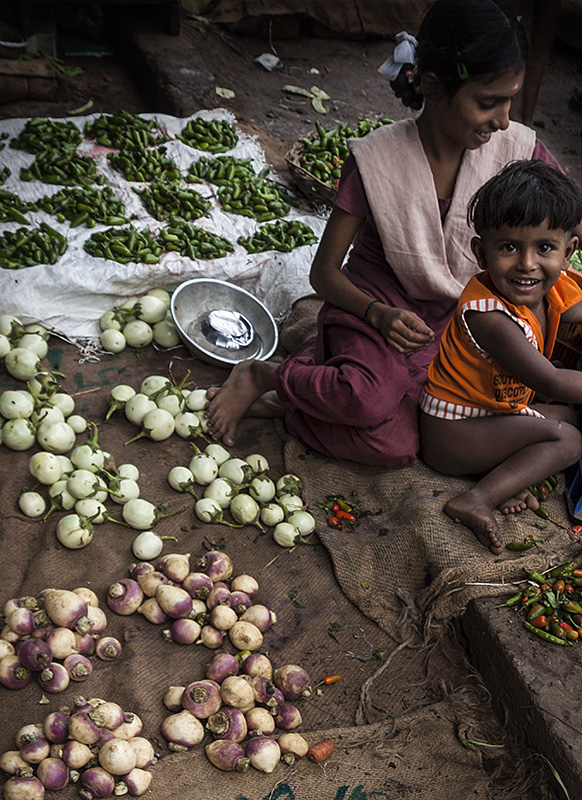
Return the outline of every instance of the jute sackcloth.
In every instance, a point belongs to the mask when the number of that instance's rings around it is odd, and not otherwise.
[[[189,553],[193,568],[207,549],[222,548],[232,557],[236,573],[254,574],[261,586],[257,600],[276,612],[277,622],[265,635],[264,646],[276,667],[293,662],[306,668],[314,683],[329,674],[341,674],[341,681],[298,703],[303,719],[299,730],[311,744],[331,737],[337,749],[323,765],[302,760],[292,767],[281,765],[269,776],[252,769],[243,775],[220,772],[205,759],[204,743],[184,754],[170,754],[159,728],[168,712],[161,701],[169,685],[184,685],[202,677],[213,652],[201,646],[181,646],[163,641],[160,630],[137,614],[122,618],[108,610],[104,597],[110,584],[127,575],[135,531],[107,522],[96,527],[93,540],[84,550],[66,550],[56,541],[55,527],[62,512],[54,511],[45,522],[26,518],[16,507],[19,492],[34,485],[27,466],[32,451],[16,452],[2,446],[0,464],[2,567],[2,599],[37,594],[43,589],[87,586],[95,590],[109,618],[106,631],[124,644],[121,660],[111,663],[94,661],[94,671],[87,683],[71,685],[61,694],[44,696],[35,682],[18,692],[1,687],[0,752],[14,748],[14,734],[22,724],[42,721],[48,712],[72,703],[77,694],[114,700],[143,718],[145,735],[155,741],[160,758],[152,768],[153,782],[146,796],[162,800],[176,797],[238,800],[283,797],[296,800],[427,797],[460,800],[480,798],[527,796],[510,792],[516,765],[511,743],[492,713],[486,689],[465,662],[461,646],[449,632],[424,645],[420,623],[422,611],[435,609],[440,623],[480,589],[471,586],[443,601],[449,583],[442,575],[452,568],[456,586],[464,584],[463,557],[472,563],[468,574],[479,580],[504,570],[519,574],[514,560],[499,565],[459,528],[442,517],[434,489],[455,490],[445,478],[431,484],[420,466],[384,474],[346,464],[330,464],[291,440],[283,442],[281,427],[267,420],[244,420],[233,455],[242,457],[258,451],[267,457],[273,477],[293,470],[305,481],[305,497],[318,522],[313,544],[285,550],[254,526],[236,529],[200,523],[193,513],[194,498],[171,491],[166,479],[171,466],[188,464],[194,450],[176,435],[163,442],[141,441],[125,444],[137,431],[119,412],[104,422],[108,393],[116,383],[138,386],[150,374],[168,375],[177,382],[190,370],[194,386],[220,384],[228,373],[193,360],[182,347],[166,353],[147,350],[80,364],[77,349],[51,341],[50,363],[65,375],[62,386],[76,397],[76,412],[99,424],[99,443],[118,463],[131,462],[139,466],[141,496],[178,514],[161,520],[154,530],[177,538],[165,544],[164,552]],[[364,507],[382,514],[368,517],[359,529],[340,535],[327,528],[318,502],[331,493],[356,494]],[[466,744],[472,740],[506,745],[508,756],[497,763],[488,749]],[[23,388],[3,373],[0,388]],[[59,794],[65,800],[78,796],[72,785]],[[119,520],[120,508],[108,500],[108,513]],[[526,521],[506,521],[523,533]],[[426,564],[430,563],[431,586],[425,586]],[[537,796],[545,797],[536,770]]]

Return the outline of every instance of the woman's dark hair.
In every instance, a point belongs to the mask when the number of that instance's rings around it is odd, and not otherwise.
[[[415,55],[415,65],[403,65],[398,75],[390,84],[397,97],[401,98],[404,105],[417,110],[422,107],[423,97],[416,91],[422,75],[431,72],[437,76],[444,94],[452,96],[464,82],[488,74],[502,74],[512,70],[518,71],[527,61],[529,49],[526,34],[511,8],[502,0],[436,0],[425,14],[416,37],[418,44]]]
[[[539,160],[513,161],[479,188],[470,201],[468,208],[467,219],[479,236],[485,231],[507,226],[513,228],[522,226],[535,227],[546,221],[550,229],[570,232],[582,221],[582,190],[568,177],[551,165]]]

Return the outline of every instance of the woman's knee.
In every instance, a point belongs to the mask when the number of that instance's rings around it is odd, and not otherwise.
[[[564,467],[569,466],[579,460],[582,455],[582,435],[577,427],[568,423],[559,422],[557,425],[559,433],[559,439],[564,462]]]

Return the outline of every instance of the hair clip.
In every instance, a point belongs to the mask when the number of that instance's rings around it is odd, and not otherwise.
[[[469,78],[469,74],[465,65],[460,61],[458,61],[457,64],[457,70],[459,77],[461,80],[465,80]]]

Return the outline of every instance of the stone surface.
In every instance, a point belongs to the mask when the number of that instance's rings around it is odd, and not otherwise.
[[[581,799],[580,778],[582,774],[582,709],[579,702],[582,673],[582,643],[569,647],[563,647],[545,642],[525,630],[514,609],[497,607],[507,599],[507,595],[503,597],[471,601],[461,623],[471,661],[482,676],[491,694],[493,707],[501,718],[505,718],[512,732],[520,738],[525,739],[534,752],[543,755],[557,771],[574,800]]]

